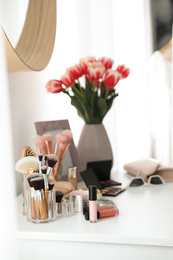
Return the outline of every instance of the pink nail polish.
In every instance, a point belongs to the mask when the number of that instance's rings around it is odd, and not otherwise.
[[[93,185],[89,186],[89,215],[90,223],[96,223],[97,221],[97,186]]]

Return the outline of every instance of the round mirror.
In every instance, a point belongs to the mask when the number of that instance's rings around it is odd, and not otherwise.
[[[11,0],[8,0],[3,3],[3,8],[5,7],[2,21],[1,25],[2,25],[6,48],[7,64],[9,71],[17,71],[32,70],[39,71],[44,69],[48,64],[52,54],[54,45],[56,30],[56,0],[36,0],[38,1],[32,0],[19,0],[15,1]],[[10,12],[10,17],[5,14]]]

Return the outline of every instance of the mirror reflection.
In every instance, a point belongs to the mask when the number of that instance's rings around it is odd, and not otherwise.
[[[3,4],[3,10],[1,20],[1,25],[10,41],[13,47],[15,48],[21,35],[22,31],[24,25],[28,7],[29,0],[5,0]]]
[[[69,149],[68,149],[62,162],[59,174],[58,175],[58,181],[62,180],[66,180],[67,182],[67,175],[68,169],[69,167],[73,167],[76,166],[72,160],[71,154]],[[53,130],[45,131],[44,134],[51,134],[52,136],[52,147],[54,151],[55,143],[55,138],[57,134],[61,134],[64,129],[56,129],[58,130]]]

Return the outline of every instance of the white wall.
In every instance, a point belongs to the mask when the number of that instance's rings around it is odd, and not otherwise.
[[[108,133],[111,142],[114,155],[115,169],[122,169],[125,162],[141,158],[148,157],[150,153],[150,144],[149,139],[146,97],[144,76],[145,68],[146,56],[145,35],[143,2],[137,0],[129,1],[125,0],[121,1],[111,1],[103,0],[101,5],[99,0],[92,1],[86,0],[81,1],[57,0],[57,33],[54,51],[50,62],[46,69],[41,72],[12,72],[8,74],[10,91],[14,149],[14,159],[15,164],[20,157],[23,146],[28,145],[33,147],[32,141],[32,137],[35,133],[34,122],[38,121],[68,119],[73,133],[75,143],[77,145],[81,130],[84,123],[77,115],[76,110],[70,104],[70,100],[63,93],[54,95],[46,93],[44,86],[49,79],[57,79],[64,73],[66,68],[78,62],[79,58],[91,55],[98,57],[103,56],[112,57],[115,61],[115,67],[120,63],[124,63],[131,68],[131,74],[129,78],[120,83],[118,87],[119,96],[114,103],[112,109],[105,118],[103,122]],[[16,178],[17,193],[21,193],[21,177],[19,173],[14,173]],[[137,6],[138,14],[133,6]],[[124,9],[125,4],[127,8]]]

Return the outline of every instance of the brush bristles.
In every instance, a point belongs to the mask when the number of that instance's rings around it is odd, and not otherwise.
[[[64,193],[65,192],[60,191],[56,191],[56,203],[61,203]]]
[[[47,155],[47,158],[48,166],[52,168],[54,167],[58,160],[58,156],[54,154],[49,154],[51,155]]]
[[[60,143],[64,144],[68,142],[68,140],[66,136],[61,136],[60,139]]]
[[[55,181],[53,179],[49,178],[48,179],[49,190],[52,190],[55,184]]]
[[[34,136],[32,139],[34,144],[39,148],[43,148],[44,146],[44,140],[42,136],[38,135]]]
[[[43,154],[39,154],[38,157],[39,161],[41,162],[43,158]]]
[[[43,140],[52,141],[52,135],[50,134],[44,134],[41,136],[45,139]]]
[[[44,181],[43,177],[39,177],[35,178],[32,178],[30,181],[31,187],[34,187],[35,190],[40,190],[44,189]]]
[[[42,174],[46,174],[47,172],[47,168],[49,168],[45,165],[44,164],[41,168],[41,170]]]
[[[34,172],[35,173],[31,173],[27,176],[27,180],[30,186],[32,187],[31,184],[30,180],[31,182],[31,179],[39,177],[39,174]]]
[[[72,138],[72,134],[70,130],[68,129],[64,129],[66,130],[62,131],[62,135],[66,137],[67,137],[68,143]]]

